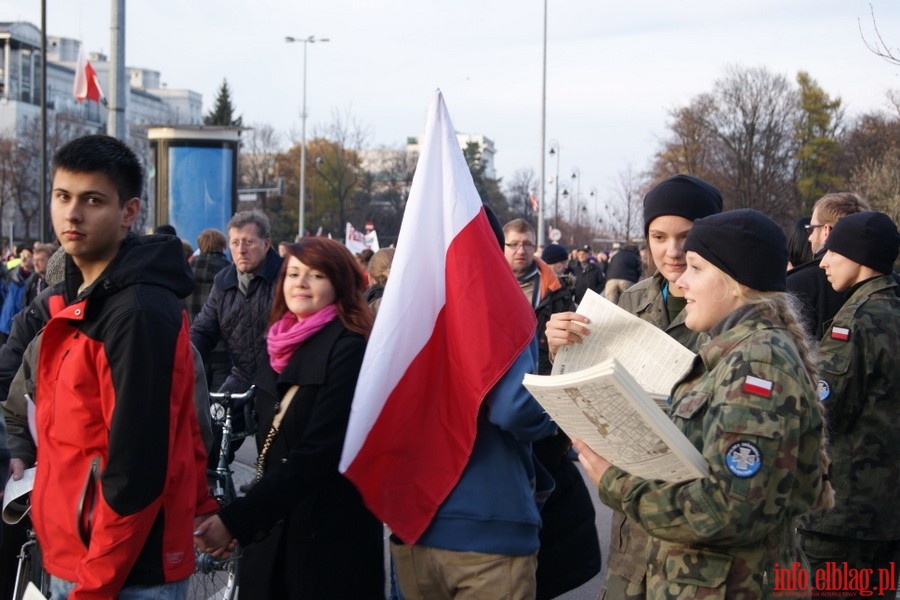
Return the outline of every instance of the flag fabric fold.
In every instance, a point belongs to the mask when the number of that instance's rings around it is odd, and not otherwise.
[[[535,317],[504,258],[480,200],[439,90],[430,107],[421,151],[401,227],[390,276],[368,344],[355,394],[340,469],[359,490],[368,508],[406,543],[415,543],[428,526],[439,507],[458,482],[473,448],[479,409],[486,394],[527,347],[535,334]]]
[[[73,95],[78,102],[82,102],[87,99],[106,105],[106,99],[100,87],[97,75],[87,58],[83,45],[79,49],[78,60],[75,73],[75,77],[73,89]]]

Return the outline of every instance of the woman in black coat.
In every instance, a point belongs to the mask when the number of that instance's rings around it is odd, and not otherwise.
[[[357,490],[337,471],[354,392],[372,322],[371,313],[363,298],[364,281],[351,253],[339,243],[325,238],[305,238],[290,248],[278,277],[267,339],[269,364],[259,371],[257,405],[261,450],[256,483],[249,492],[200,525],[196,544],[203,550],[224,555],[235,538],[244,546],[240,575],[240,593],[249,598],[383,598],[383,525],[366,509]]]

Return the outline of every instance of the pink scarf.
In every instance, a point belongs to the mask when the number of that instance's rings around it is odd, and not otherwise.
[[[332,304],[321,309],[309,317],[300,318],[288,311],[284,314],[282,318],[271,326],[267,333],[267,346],[272,368],[279,374],[283,371],[295,350],[301,346],[303,342],[321,330],[339,314],[336,305]]]

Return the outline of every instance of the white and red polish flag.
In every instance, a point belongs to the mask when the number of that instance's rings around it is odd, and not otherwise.
[[[390,275],[358,379],[339,470],[355,484],[369,509],[406,543],[415,544],[458,481],[473,449],[478,414],[483,398],[531,341],[536,329],[534,313],[518,285],[493,233],[461,150],[439,89],[430,107],[421,151],[401,226]]]
[[[82,102],[87,99],[106,105],[106,99],[100,87],[96,73],[88,60],[83,45],[79,48],[78,62],[76,67],[73,94],[77,101]]]

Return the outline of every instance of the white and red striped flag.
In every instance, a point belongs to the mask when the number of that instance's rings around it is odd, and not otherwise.
[[[390,276],[368,344],[356,390],[339,470],[356,485],[369,509],[406,543],[415,543],[458,481],[473,449],[478,411],[485,396],[529,344],[535,332],[535,318],[502,253],[475,188],[441,94],[438,90],[429,111],[423,143],[401,227]]]
[[[106,99],[100,87],[96,73],[88,60],[83,45],[79,48],[78,62],[76,67],[74,84],[73,89],[73,95],[78,102],[82,102],[87,99],[106,105]]]

